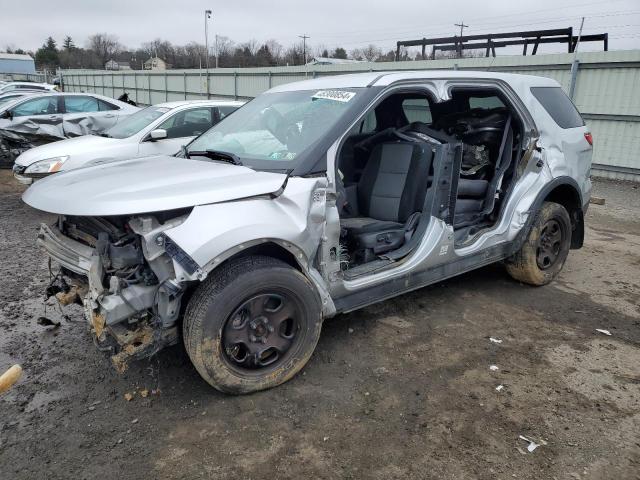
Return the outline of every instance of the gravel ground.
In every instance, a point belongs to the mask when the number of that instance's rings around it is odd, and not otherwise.
[[[510,280],[498,264],[326,322],[317,350],[303,373],[279,388],[244,397],[228,397],[213,390],[199,378],[180,345],[166,350],[152,360],[134,363],[124,377],[114,373],[107,359],[93,347],[79,309],[71,309],[64,320],[55,306],[44,306],[42,292],[48,278],[47,263],[34,244],[37,225],[52,218],[24,205],[8,171],[0,172],[0,371],[17,362],[25,368],[22,380],[0,399],[0,479],[206,478],[501,479],[640,479],[640,191],[633,184],[597,182],[593,194],[607,198],[605,206],[590,206],[585,248],[572,252],[560,278],[548,287],[532,288]],[[46,312],[47,317],[63,319],[60,328],[42,327],[35,320]],[[521,435],[541,445],[531,453]],[[609,329],[611,337],[596,332],[596,328]]]

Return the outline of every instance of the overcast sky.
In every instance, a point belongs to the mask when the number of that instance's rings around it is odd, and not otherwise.
[[[216,1],[212,0],[155,0],[151,1],[115,0],[64,0],[58,3],[47,0],[2,1],[0,20],[0,51],[8,47],[36,50],[50,34],[60,45],[65,35],[70,35],[79,46],[85,46],[87,37],[95,32],[106,32],[117,36],[120,42],[132,49],[151,39],[162,38],[176,44],[185,44],[191,41],[204,42],[204,10],[209,7],[214,13],[210,26],[210,39],[215,34],[227,36],[239,43],[253,38],[260,41],[275,39],[286,46],[299,40],[298,35],[308,34],[311,46],[342,46],[348,50],[371,43],[386,49],[393,49],[397,40],[457,34],[460,30],[452,24],[462,21],[470,27],[465,29],[465,34],[571,27],[578,30],[581,15],[586,17],[584,33],[610,33],[610,49],[627,49],[640,48],[640,0],[564,0],[537,0],[533,2],[518,2],[511,0],[450,0],[444,1],[406,0],[382,2],[371,0],[327,0],[315,2],[300,0],[265,1],[261,0]],[[566,51],[566,47],[549,45],[540,47],[540,53]],[[581,50],[602,50],[601,44],[585,44]]]

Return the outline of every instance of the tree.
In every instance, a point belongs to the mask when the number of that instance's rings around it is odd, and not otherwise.
[[[340,47],[337,47],[334,52],[333,54],[333,58],[340,59],[348,59],[347,52],[344,48]]]
[[[351,53],[352,58],[359,60],[363,60],[371,62],[375,61],[382,55],[382,51],[376,46],[370,43],[368,46],[361,49],[354,49]]]
[[[46,41],[41,48],[36,51],[35,61],[40,69],[49,69],[53,70],[60,65],[57,46],[55,41],[52,37],[48,37]]]
[[[103,69],[106,62],[122,50],[123,46],[118,41],[116,36],[105,33],[98,33],[89,37],[89,49],[95,53],[101,64]]]
[[[68,52],[69,52],[75,49],[76,47],[71,37],[67,35],[64,39],[63,42],[63,49]]]

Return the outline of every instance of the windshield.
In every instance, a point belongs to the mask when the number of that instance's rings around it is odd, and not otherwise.
[[[129,137],[136,134],[170,110],[170,108],[150,106],[135,113],[127,117],[111,128],[105,131],[104,135],[112,138],[116,138],[120,139]]]
[[[263,94],[251,101],[192,142],[188,147],[187,154],[211,150],[233,154],[245,165],[254,166],[258,164],[266,169],[294,169],[298,163],[296,159],[306,150],[322,139],[347,111],[351,102],[358,94],[358,87],[349,90],[295,91]]]

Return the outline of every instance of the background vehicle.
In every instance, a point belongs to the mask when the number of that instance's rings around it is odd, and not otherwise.
[[[262,94],[189,145],[182,162],[170,157],[152,157],[73,171],[35,183],[22,197],[32,207],[61,215],[54,226],[43,225],[37,241],[63,269],[52,286],[64,292],[64,298],[82,298],[97,342],[113,351],[112,361],[121,371],[129,358],[140,358],[178,340],[181,316],[185,347],[199,374],[215,388],[232,393],[247,393],[284,383],[302,368],[314,350],[324,318],[354,310],[494,262],[505,261],[512,277],[535,286],[549,283],[562,268],[570,249],[582,247],[585,211],[589,203],[592,138],[577,110],[555,81],[539,77],[470,71],[422,71],[342,75],[283,85]]]
[[[39,94],[43,91],[35,90],[19,89],[21,90],[15,90],[5,93],[0,94],[0,107],[4,105],[14,101],[22,97],[32,95]]]
[[[197,100],[165,103],[148,107],[135,113],[99,135],[90,135],[59,141],[31,149],[21,154],[16,160],[14,167],[14,175],[20,181],[27,184],[36,179],[53,173],[120,159],[128,159],[157,154],[171,155],[177,153],[181,147],[209,129],[227,115],[242,106],[244,102]]]
[[[95,94],[48,93],[28,96],[0,106],[0,162],[10,166],[19,154],[33,147],[66,138],[101,132],[115,125],[118,121],[140,109],[104,96]]]
[[[55,90],[55,85],[47,84],[43,83],[27,82],[9,82],[0,86],[0,93],[6,93],[11,91],[20,90],[34,90],[42,92],[53,91]]]

